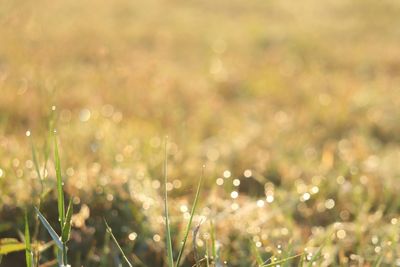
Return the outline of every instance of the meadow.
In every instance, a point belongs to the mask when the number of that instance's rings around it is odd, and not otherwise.
[[[317,0],[294,1],[238,0],[112,0],[1,0],[0,5],[0,267],[39,266],[132,266],[165,267],[192,266],[353,266],[357,267],[400,266],[400,90],[400,2],[392,0],[373,1]]]

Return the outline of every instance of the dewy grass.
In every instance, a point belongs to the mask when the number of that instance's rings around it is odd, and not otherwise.
[[[180,249],[176,263],[176,267],[178,267],[182,258],[183,253],[187,240],[188,234],[189,236],[190,229],[194,215],[197,205],[199,197],[199,195],[203,179],[204,179],[204,171],[205,167],[203,164],[202,173],[197,188],[196,193],[193,204],[190,216],[189,221],[187,225],[186,229],[182,243],[181,249]]]
[[[61,228],[62,228],[64,224],[65,214],[64,197],[63,190],[63,186],[61,172],[61,167],[58,149],[58,147],[56,135],[56,131],[54,131],[54,146],[55,152],[54,150],[55,156],[55,165],[57,182],[57,186],[58,206],[59,220]]]
[[[33,261],[33,256],[32,252],[30,236],[29,225],[26,211],[25,213],[25,229],[24,233],[25,245],[25,254],[27,267],[32,267]]]
[[[111,227],[110,227],[105,219],[104,218],[104,222],[106,226],[106,230],[111,236],[114,242],[118,248],[128,266],[132,267],[132,265],[125,254],[117,240],[113,234],[112,231]]]
[[[71,228],[71,222],[73,210],[72,205],[72,198],[70,199],[68,207],[67,214],[65,214],[64,198],[62,177],[61,174],[61,167],[58,148],[56,135],[54,132],[54,148],[55,164],[57,180],[58,213],[59,211],[58,215],[60,224],[61,232],[60,236],[58,235],[48,222],[47,220],[35,206],[35,210],[40,220],[54,241],[58,248],[59,266],[68,266],[67,247],[67,242],[69,241]]]
[[[168,168],[167,170],[168,158],[167,150],[168,142],[168,138],[166,135],[165,140],[165,148],[164,153],[165,151],[164,157],[165,155],[164,162],[164,169],[163,167],[164,175],[164,207],[165,217],[166,231],[165,235],[166,235],[166,241],[167,256],[168,266],[170,267],[174,267],[173,253],[172,248],[171,233],[169,221],[168,206],[168,198],[167,187],[168,179],[167,174]]]

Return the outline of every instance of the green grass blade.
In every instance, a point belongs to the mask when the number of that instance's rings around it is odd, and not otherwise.
[[[320,246],[322,247],[319,247],[317,251],[312,257],[310,260],[307,265],[308,267],[312,267],[314,262],[321,256],[322,248],[324,246]]]
[[[32,267],[33,257],[31,246],[30,235],[28,220],[26,212],[25,213],[25,236],[24,234],[25,240],[25,251],[26,261],[27,267]]]
[[[182,243],[181,249],[180,249],[176,263],[176,267],[178,267],[182,258],[183,253],[187,240],[192,222],[197,205],[199,197],[201,187],[203,179],[204,179],[204,170],[205,166],[203,166],[202,173],[198,184],[196,193],[193,204],[190,216],[186,229]]]
[[[260,266],[265,267],[270,267],[279,265],[295,258],[299,257],[303,255],[303,253],[300,254],[299,254],[292,256],[288,257],[284,259],[279,260],[269,264],[263,265]]]
[[[58,205],[59,219],[61,226],[62,228],[64,224],[65,215],[65,212],[64,197],[62,180],[61,171],[61,167],[59,155],[58,145],[56,136],[54,133],[54,146],[55,152],[54,150],[55,156],[55,163],[57,182],[57,191]]]
[[[118,248],[124,259],[128,265],[128,266],[132,267],[132,265],[126,256],[118,242],[114,235],[113,235],[111,227],[110,227],[105,219],[104,220],[106,227],[107,232],[109,233],[112,238],[114,242]]]
[[[0,255],[5,255],[9,253],[18,251],[25,250],[26,246],[25,243],[19,242],[18,240],[11,238],[4,238],[0,239]]]
[[[256,260],[258,266],[263,266],[264,262],[259,252],[257,247],[253,241],[254,240],[250,240],[251,248],[254,256]]]
[[[375,267],[380,267],[383,259],[383,254],[379,254],[381,255],[378,255],[372,266]]]
[[[210,230],[211,248],[213,260],[216,266],[217,258],[216,239],[215,236],[215,229],[214,224],[212,220],[210,220]]]
[[[210,267],[209,256],[209,248],[208,241],[205,242],[206,248],[206,256],[205,254],[206,262],[206,267]]]
[[[48,222],[45,217],[41,214],[39,210],[35,207],[35,210],[37,214],[38,215],[40,220],[52,238],[59,249],[61,250],[63,249],[63,245],[58,235],[57,234]]]
[[[73,212],[72,200],[72,196],[71,199],[70,199],[67,212],[64,225],[62,229],[61,241],[64,243],[65,243],[69,240],[70,236],[71,226],[71,220]]]
[[[55,152],[54,150],[55,156],[55,163],[57,182],[57,189],[58,207],[59,219],[61,227],[62,228],[64,224],[65,216],[65,212],[64,197],[62,180],[61,171],[61,167],[59,155],[57,140],[55,133],[54,134],[54,146]]]
[[[166,244],[167,254],[168,266],[170,267],[174,267],[174,263],[173,256],[172,248],[171,233],[169,221],[168,206],[168,201],[167,184],[168,180],[167,175],[167,166],[168,160],[167,151],[168,137],[166,137],[165,140],[165,150],[164,171],[164,200],[164,210],[165,214],[166,234],[165,232],[166,238]]]

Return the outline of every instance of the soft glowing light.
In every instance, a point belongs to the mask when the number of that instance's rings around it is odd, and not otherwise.
[[[217,178],[216,180],[216,184],[219,185],[223,185],[224,181],[222,178]]]
[[[231,177],[231,172],[229,170],[225,170],[223,173],[224,178],[228,178]]]
[[[327,199],[325,202],[325,208],[328,209],[333,209],[335,205],[335,201],[332,199]]]
[[[266,198],[267,203],[272,203],[274,200],[274,196],[272,195],[268,195]]]
[[[181,205],[180,207],[180,211],[184,213],[188,211],[188,207],[185,205]]]
[[[130,233],[128,237],[130,239],[128,240],[134,241],[137,237],[137,233],[133,232],[131,233]]]
[[[82,122],[86,122],[90,119],[91,115],[91,113],[89,109],[82,109],[79,114],[79,120]]]
[[[346,236],[346,231],[342,229],[340,230],[338,230],[336,234],[338,239],[344,239]]]
[[[156,234],[153,236],[153,240],[156,242],[159,242],[161,239],[160,235]]]
[[[252,176],[252,171],[248,169],[244,171],[244,175],[247,179],[248,178]]]
[[[236,199],[238,196],[238,192],[236,191],[232,191],[230,195],[232,197],[230,198]]]

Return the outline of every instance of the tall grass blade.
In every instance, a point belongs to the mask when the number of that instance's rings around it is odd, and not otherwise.
[[[165,214],[166,234],[165,232],[166,238],[166,244],[167,254],[168,266],[170,267],[174,267],[173,253],[172,248],[171,233],[169,221],[168,205],[168,201],[167,184],[168,183],[167,172],[168,157],[167,153],[168,137],[165,137],[165,148],[164,173],[164,210]]]
[[[381,254],[378,256],[377,257],[372,266],[375,267],[380,267],[383,259],[383,254]]]
[[[59,237],[52,227],[51,226],[46,219],[36,207],[35,206],[35,210],[40,220],[52,238],[59,249],[61,250],[63,249],[63,245]]]
[[[203,166],[202,170],[202,174],[199,181],[197,188],[196,194],[194,200],[190,216],[186,229],[182,243],[181,248],[179,252],[178,257],[176,263],[176,267],[179,267],[180,262],[182,258],[183,253],[187,240],[192,222],[197,205],[199,197],[201,187],[203,179],[204,179],[204,170],[205,166]]]
[[[28,220],[26,212],[25,213],[25,236],[24,234],[25,240],[25,251],[26,261],[27,267],[32,267],[33,257],[31,245],[30,234]]]
[[[132,267],[132,265],[123,251],[117,240],[113,234],[112,231],[111,227],[110,227],[105,219],[104,220],[106,227],[107,232],[109,233],[115,244],[117,246],[125,261],[128,265],[128,266]]]
[[[250,239],[251,248],[255,258],[258,266],[263,266],[264,262],[259,252],[257,247],[253,241],[251,240]]]
[[[70,199],[67,212],[64,225],[62,229],[61,241],[64,243],[65,243],[69,240],[70,236],[71,226],[71,222],[73,211],[72,200],[72,196],[71,199]]]
[[[64,224],[65,216],[64,196],[61,172],[61,167],[59,155],[57,140],[56,134],[54,132],[54,146],[55,152],[54,150],[55,156],[55,163],[57,182],[57,186],[58,206],[59,220],[61,227],[62,228]]]
[[[211,247],[212,255],[214,263],[214,265],[217,265],[217,253],[216,244],[215,229],[214,225],[213,220],[210,220],[210,231]]]

